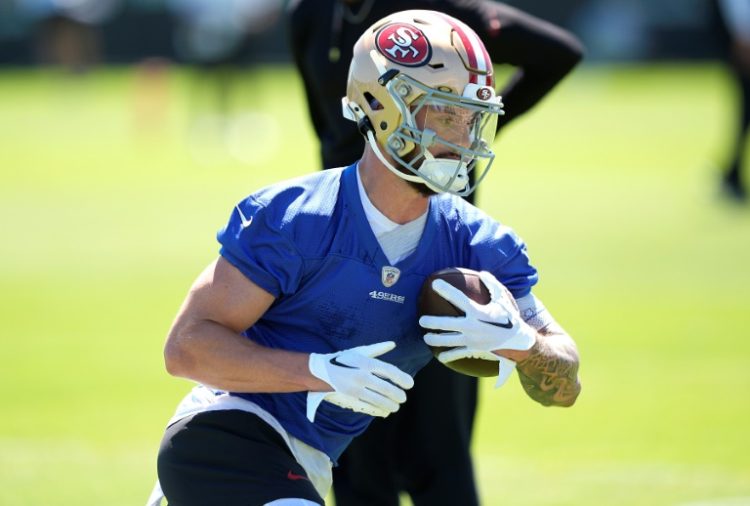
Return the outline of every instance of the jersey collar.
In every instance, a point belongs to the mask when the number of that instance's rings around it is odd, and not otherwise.
[[[378,267],[391,265],[386,256],[382,251],[369,223],[359,192],[357,171],[358,167],[358,161],[344,170],[342,178],[346,206],[350,216],[356,223],[361,237],[364,250],[362,254],[363,260]],[[396,263],[401,269],[407,269],[413,266],[418,266],[422,261],[422,257],[430,252],[430,246],[436,234],[438,219],[438,206],[433,196],[429,202],[428,214],[423,233],[417,248],[412,254]]]

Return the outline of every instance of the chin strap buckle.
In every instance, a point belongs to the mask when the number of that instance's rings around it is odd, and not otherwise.
[[[350,101],[347,97],[342,97],[341,102],[343,116],[347,119],[356,122],[359,132],[366,137],[368,132],[374,132],[374,129],[370,120],[365,114],[361,107],[354,102]]]

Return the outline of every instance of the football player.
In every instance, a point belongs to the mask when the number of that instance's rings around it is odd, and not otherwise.
[[[218,237],[221,255],[196,279],[170,330],[165,347],[165,363],[169,373],[201,383],[184,399],[165,431],[157,462],[161,487],[170,505],[322,505],[331,484],[331,468],[346,447],[373,419],[395,413],[407,397],[414,375],[432,358],[428,345],[453,347],[437,357],[445,362],[471,357],[496,359],[501,382],[517,367],[523,388],[535,400],[546,405],[572,406],[579,393],[577,346],[530,292],[538,277],[519,236],[459,197],[475,191],[468,174],[476,170],[478,183],[495,160],[490,144],[503,106],[494,91],[492,64],[478,35],[460,21],[438,12],[414,10],[391,15],[367,29],[355,45],[343,108],[345,116],[355,122],[367,140],[361,159],[348,167],[320,172],[259,190],[238,203]],[[437,279],[432,288],[466,313],[466,317],[416,317],[416,296],[429,273],[455,265],[478,270],[493,297],[487,305],[474,304],[461,292]],[[500,295],[504,284],[518,301],[520,312],[512,311]],[[423,328],[449,331],[425,333]]]
[[[560,27],[506,4],[492,0],[297,0],[289,3],[288,28],[294,61],[302,77],[312,124],[319,139],[322,168],[334,168],[349,165],[361,156],[365,140],[354,124],[340,115],[340,97],[346,93],[347,75],[353,47],[363,28],[395,11],[410,9],[435,9],[459,19],[471,27],[482,39],[493,63],[512,65],[513,71],[504,83],[494,83],[503,98],[505,113],[496,124],[499,132],[535,105],[555,87],[582,58],[583,48],[575,36]],[[392,417],[374,420],[367,432],[353,441],[334,470],[334,494],[338,506],[399,506],[399,491],[407,491],[415,506],[474,505],[479,503],[470,450],[473,425],[477,402],[477,378],[457,374],[432,360],[420,373],[421,379],[410,393],[408,402]],[[476,192],[464,197],[474,204]],[[441,409],[441,417],[433,416],[436,409]],[[438,449],[433,443],[438,439],[442,442]],[[476,171],[470,171],[472,181]]]

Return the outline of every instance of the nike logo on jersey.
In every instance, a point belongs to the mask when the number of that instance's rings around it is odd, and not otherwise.
[[[330,364],[337,366],[347,368],[354,369],[357,367],[350,366],[346,364],[342,363],[337,360],[337,357],[333,356],[329,361]]]
[[[510,329],[513,328],[513,325],[509,318],[506,322],[494,322],[482,320],[478,320],[484,323],[499,327],[506,329]]]
[[[289,470],[287,476],[288,479],[293,481],[300,480],[305,480],[310,481],[308,477],[304,475],[296,474]]]
[[[241,221],[241,230],[243,230],[250,226],[253,220],[253,219],[252,215],[248,220],[245,216],[239,206],[235,206],[239,214]]]

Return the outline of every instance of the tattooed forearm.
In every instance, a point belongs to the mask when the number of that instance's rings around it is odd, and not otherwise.
[[[574,345],[566,335],[540,335],[541,340],[534,345],[529,356],[516,365],[523,388],[531,398],[546,406],[571,406],[575,401],[581,389],[578,379],[578,356]]]

